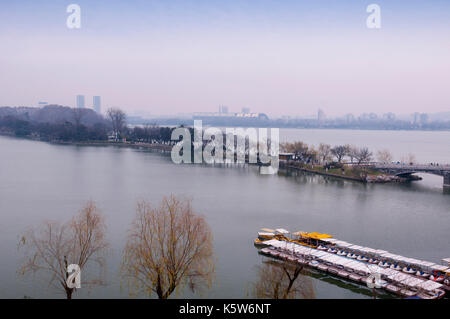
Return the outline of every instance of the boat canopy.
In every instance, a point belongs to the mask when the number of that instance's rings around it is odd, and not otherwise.
[[[322,239],[331,238],[332,236],[327,234],[323,234],[315,232],[311,232],[313,233],[308,233],[302,236],[304,237],[314,239],[320,240]]]
[[[436,264],[435,264],[430,267],[432,270],[436,270],[442,272],[444,272],[449,269],[447,266],[440,265]]]
[[[262,232],[275,233],[275,230],[268,228],[262,228],[260,229]]]
[[[427,280],[417,286],[417,287],[430,291],[441,288],[442,286],[443,285],[434,281],[428,280]]]
[[[362,248],[364,247],[357,245],[352,245],[347,248],[350,249],[354,251],[358,251]]]
[[[279,228],[275,230],[277,232],[281,234],[288,234],[289,232],[288,230],[281,228]]]
[[[445,258],[441,260],[443,261],[441,262],[447,263],[450,267],[450,258]]]
[[[353,245],[354,244],[351,244],[347,242],[339,240],[338,239],[335,243],[336,246],[339,247],[343,248],[347,248]]]
[[[303,235],[307,234],[307,232],[301,231],[296,231],[298,232],[294,232],[293,235],[300,236],[305,236]]]
[[[336,244],[337,241],[338,243],[338,240],[334,238],[324,238],[320,240],[322,240],[322,241],[332,244]]]
[[[276,235],[272,232],[258,232],[258,236],[273,236]]]

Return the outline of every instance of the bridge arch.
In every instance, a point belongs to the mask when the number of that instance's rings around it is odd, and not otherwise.
[[[405,177],[417,173],[423,173],[441,176],[443,177],[443,188],[450,188],[450,166],[420,165],[412,165],[394,164],[374,163],[373,168],[396,176]]]

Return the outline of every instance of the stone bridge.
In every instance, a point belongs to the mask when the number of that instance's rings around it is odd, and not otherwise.
[[[443,178],[443,184],[444,188],[450,188],[450,165],[434,165],[406,164],[382,163],[371,163],[370,166],[374,169],[382,171],[389,174],[400,176],[407,176],[416,173],[427,173],[442,176]]]

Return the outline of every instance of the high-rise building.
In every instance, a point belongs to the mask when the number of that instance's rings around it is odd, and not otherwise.
[[[100,113],[101,113],[101,97],[99,96],[94,96],[93,99],[93,108],[95,112]]]
[[[353,114],[349,113],[345,115],[346,123],[349,124],[355,121],[355,116]]]
[[[85,99],[84,95],[77,95],[77,108],[85,108]]]
[[[219,106],[219,113],[228,113],[228,107],[226,106]]]
[[[416,125],[420,124],[420,113],[416,112],[413,115],[414,119],[413,120],[413,124],[417,124]]]
[[[423,124],[427,124],[429,120],[429,118],[428,114],[424,113],[423,113],[421,114],[420,115],[420,123]]]
[[[321,124],[325,121],[326,117],[326,116],[323,110],[321,109],[319,109],[318,112],[318,117],[317,117],[319,124]]]
[[[243,107],[242,109],[242,113],[247,114],[251,113],[250,112],[250,108],[248,107]]]

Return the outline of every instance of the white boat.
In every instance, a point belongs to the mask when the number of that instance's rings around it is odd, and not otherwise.
[[[317,247],[318,250],[325,251],[329,249],[325,246],[324,246],[321,245]]]
[[[378,264],[378,265],[383,268],[389,268],[392,264],[388,262],[384,261],[383,261]]]
[[[423,278],[427,278],[430,277],[430,274],[426,273],[422,271],[417,271],[416,274],[416,276]]]
[[[331,253],[337,253],[337,250],[334,248],[329,248],[327,251]]]
[[[369,260],[367,257],[363,256],[359,256],[358,255],[357,260],[361,261],[365,261],[364,262]]]
[[[347,256],[348,258],[355,259],[357,258],[357,255],[353,253],[349,253]]]
[[[320,264],[318,261],[314,260],[311,261],[307,264],[312,267],[317,268]]]
[[[403,289],[401,289],[398,293],[403,296],[406,297],[412,297],[416,295],[416,292],[413,291],[405,288]]]
[[[402,269],[402,267],[397,264],[393,265],[395,264],[393,264],[389,267],[394,270],[401,271]]]
[[[373,264],[377,264],[380,262],[378,260],[371,258],[367,261],[370,263]]]
[[[432,291],[425,291],[418,294],[416,295],[419,297],[423,299],[438,299],[442,298],[445,294],[445,291],[441,289],[436,289]]]
[[[341,250],[337,252],[337,255],[342,256],[346,256],[348,253],[342,250]]]
[[[393,293],[398,294],[400,290],[400,288],[392,284],[388,284],[386,287],[386,291],[387,290]]]
[[[417,271],[417,270],[410,267],[405,267],[401,270],[405,273],[411,274],[415,274]]]

